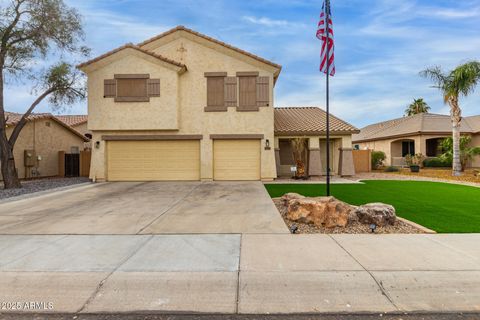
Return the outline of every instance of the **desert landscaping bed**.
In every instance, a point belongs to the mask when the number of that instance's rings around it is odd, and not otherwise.
[[[70,186],[81,183],[89,182],[90,180],[85,177],[62,178],[56,177],[51,178],[42,178],[31,180],[22,180],[22,188],[18,189],[9,189],[7,190],[3,189],[3,183],[0,183],[0,199],[4,199],[19,196],[52,189]]]
[[[313,234],[317,233],[330,234],[357,234],[372,233],[369,225],[358,222],[352,222],[344,227],[336,227],[328,228],[321,226],[315,226],[317,225],[293,221],[287,218],[287,206],[282,198],[272,198],[273,201],[284,221],[290,230],[295,226],[297,229],[296,233],[301,234]],[[383,226],[377,226],[374,233],[383,234],[393,234],[397,233],[408,234],[415,234],[424,233],[424,230],[420,229],[401,220],[397,219],[393,225]]]

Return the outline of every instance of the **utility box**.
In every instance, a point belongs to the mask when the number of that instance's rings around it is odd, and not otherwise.
[[[35,150],[24,150],[24,166],[27,167],[34,167],[36,166],[37,158]]]

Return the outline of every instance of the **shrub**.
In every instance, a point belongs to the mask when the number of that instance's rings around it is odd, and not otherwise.
[[[386,158],[386,154],[382,151],[372,151],[371,157],[372,167],[374,169],[378,169],[383,163],[383,162]]]
[[[452,166],[452,162],[451,159],[444,158],[444,159],[436,157],[436,158],[425,159],[423,162],[424,167],[450,167]]]
[[[387,167],[383,170],[386,172],[398,172],[399,170],[399,168],[398,167],[390,166],[388,167]]]

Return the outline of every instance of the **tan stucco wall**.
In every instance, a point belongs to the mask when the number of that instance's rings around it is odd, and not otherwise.
[[[274,140],[273,127],[273,69],[253,62],[248,63],[242,59],[238,59],[214,49],[207,47],[187,38],[179,38],[156,49],[155,44],[149,49],[169,58],[185,63],[188,71],[178,76],[173,70],[145,61],[137,56],[130,56],[126,53],[116,60],[88,74],[89,92],[89,129],[93,132],[92,147],[96,141],[101,141],[100,148],[93,147],[91,174],[91,178],[102,180],[106,178],[105,153],[105,143],[101,139],[101,134],[202,134],[201,147],[201,179],[208,180],[213,178],[213,141],[209,138],[209,134],[264,134],[264,139],[261,143],[261,178],[266,180],[276,178],[274,149],[264,150],[265,139]],[[227,112],[205,112],[206,100],[206,79],[203,72],[215,72],[217,71],[227,72],[229,76],[234,76],[239,71],[258,71],[260,76],[270,76],[270,107],[261,107],[258,112],[238,112],[235,107],[229,107]],[[151,78],[160,78],[161,98],[151,98],[151,103],[114,103],[112,98],[103,98],[103,80],[113,78],[113,73],[149,73]],[[178,50],[181,46],[187,50],[182,59]]]
[[[88,129],[88,124],[89,123],[85,122],[74,126],[71,127],[80,133],[85,136],[86,133],[91,133]]]
[[[80,151],[83,150],[84,142],[81,138],[54,121],[49,119],[39,119],[39,120],[28,122],[22,130],[16,143],[14,149],[14,154],[15,162],[18,172],[19,178],[29,178],[32,167],[27,173],[24,164],[24,150],[28,150],[35,149],[37,156],[41,156],[42,160],[38,161],[36,167],[41,176],[54,176],[58,175],[58,151],[70,152],[72,147],[78,147]],[[11,135],[13,128],[7,128],[7,136]],[[48,122],[51,126],[46,126]]]

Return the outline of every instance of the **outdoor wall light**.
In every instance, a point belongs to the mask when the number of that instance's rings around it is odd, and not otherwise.
[[[376,224],[370,224],[369,228],[370,228],[372,233],[374,233],[376,229],[377,225],[376,227]]]
[[[99,149],[100,145],[100,141],[96,141],[95,144],[95,148]]]
[[[265,150],[270,150],[270,143],[269,139],[266,139],[265,142]]]

